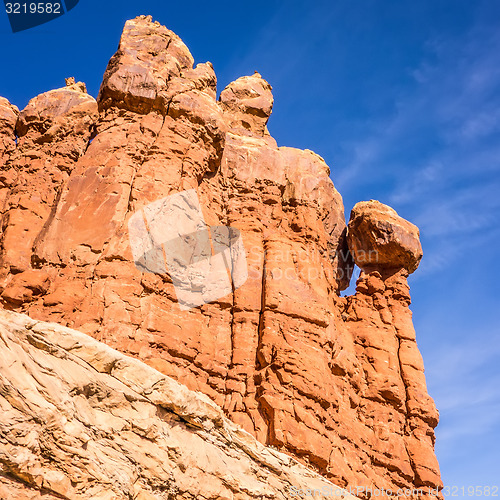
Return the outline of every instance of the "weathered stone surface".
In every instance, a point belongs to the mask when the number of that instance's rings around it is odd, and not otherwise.
[[[267,132],[266,125],[272,110],[273,102],[272,89],[268,82],[267,83],[257,71],[254,75],[241,77],[231,83],[221,92],[220,99],[221,105],[227,117],[230,129],[235,130],[243,134],[248,131],[249,135],[253,134],[262,136]]]
[[[118,50],[108,65],[97,103],[69,81],[70,88],[36,97],[17,121],[23,134],[2,165],[4,200],[0,241],[0,293],[3,307],[76,328],[211,398],[230,419],[261,441],[297,458],[341,486],[383,488],[440,486],[439,469],[432,449],[437,413],[427,391],[411,318],[407,275],[418,265],[418,231],[390,209],[371,204],[366,224],[383,228],[381,242],[351,224],[350,233],[360,237],[360,249],[377,250],[383,258],[375,267],[365,266],[355,296],[340,297],[350,280],[353,262],[348,249],[343,203],[323,159],[311,151],[278,146],[265,127],[273,105],[270,85],[257,74],[230,83],[216,101],[216,78],[211,63],[197,65],[178,37],[146,16],[127,21]],[[187,189],[196,189],[206,225],[238,228],[247,254],[248,278],[244,285],[214,302],[185,311],[180,310],[170,275],[143,272],[135,266],[128,238],[128,219],[152,202]],[[44,134],[57,122],[57,133]],[[73,111],[88,106],[87,114]]]
[[[202,394],[190,391],[186,387],[135,359],[130,358],[79,332],[54,324],[35,321],[26,316],[0,310],[0,494],[7,499],[43,498],[133,499],[284,499],[293,497],[295,491],[326,488],[338,492],[338,498],[354,498],[318,474],[306,468],[285,454],[264,446],[224,416],[223,411]]]
[[[410,274],[416,270],[422,257],[422,249],[419,238],[419,231],[417,227],[399,216],[394,209],[375,200],[360,202],[356,204],[351,213],[348,229],[348,239],[349,249],[354,258],[355,263],[363,269],[367,268],[384,269],[396,269],[405,268]]]
[[[67,180],[76,161],[86,151],[91,134],[92,127],[97,118],[97,104],[95,99],[82,90],[81,84],[77,83],[58,89],[46,92],[32,99],[17,118],[16,131],[18,138],[16,147],[1,165],[2,171],[2,200],[0,217],[2,222],[2,251],[0,276],[10,271],[16,273],[27,271],[31,268],[32,249],[36,238],[43,234],[46,224],[51,218],[51,212],[57,203],[62,184]]]
[[[409,288],[406,281],[407,271],[403,269],[385,277],[379,272],[362,273],[358,280],[356,294],[345,299],[344,312],[345,325],[354,340],[356,360],[361,363],[364,373],[358,394],[364,399],[371,414],[376,417],[384,414],[389,418],[385,424],[377,417],[373,422],[373,429],[379,439],[374,457],[377,464],[390,469],[398,469],[403,476],[412,477],[414,482],[420,487],[434,488],[441,483],[439,475],[439,466],[433,452],[434,442],[433,428],[438,424],[438,413],[432,399],[428,396],[422,359],[417,346],[411,318]]]
[[[154,108],[162,108],[165,104],[163,96],[167,91],[173,79],[180,76],[183,70],[191,70],[194,60],[188,49],[178,36],[157,22],[152,22],[151,16],[140,16],[136,19],[127,21],[120,42],[118,50],[111,59],[105,72],[98,99],[101,107],[118,106],[141,113],[146,113]]]
[[[15,148],[16,144],[15,127],[19,112],[17,107],[10,104],[8,100],[0,96],[0,162],[3,163],[7,157]]]

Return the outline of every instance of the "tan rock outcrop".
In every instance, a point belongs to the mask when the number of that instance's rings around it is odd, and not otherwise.
[[[273,104],[270,85],[258,74],[240,78],[226,87],[216,101],[216,76],[210,62],[193,67],[192,55],[176,35],[145,16],[127,22],[117,51],[106,70],[97,102],[73,85],[35,97],[17,120],[19,139],[2,166],[2,233],[0,237],[0,289],[3,307],[75,328],[210,397],[235,422],[264,444],[271,445],[307,464],[340,486],[375,488],[439,487],[441,483],[433,448],[437,413],[427,390],[410,313],[407,274],[417,267],[421,252],[417,229],[389,208],[372,201],[356,207],[347,232],[342,199],[330,178],[330,170],[322,158],[310,151],[278,146],[265,127]],[[128,220],[149,204],[176,192],[196,190],[207,226],[230,226],[238,230],[246,251],[248,278],[242,286],[213,302],[186,311],[180,309],[170,274],[146,272],[135,265],[128,237]],[[354,257],[364,270],[354,296],[340,297],[351,278],[353,261],[348,249],[348,237]],[[378,251],[375,268],[360,259],[361,251]],[[14,141],[9,121],[2,133]]]

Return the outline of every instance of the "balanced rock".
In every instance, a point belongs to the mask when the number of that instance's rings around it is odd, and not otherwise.
[[[399,216],[394,209],[375,200],[357,203],[352,210],[348,227],[348,245],[355,262],[361,269],[406,269],[410,274],[416,270],[422,257],[422,248],[420,243],[418,227]]]

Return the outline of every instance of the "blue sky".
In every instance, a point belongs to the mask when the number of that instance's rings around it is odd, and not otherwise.
[[[22,108],[35,94],[64,85],[64,77],[71,76],[86,82],[90,93],[96,96],[109,57],[115,52],[124,21],[139,14],[150,14],[178,34],[190,48],[197,62],[212,61],[218,76],[220,90],[237,77],[258,70],[274,87],[275,107],[268,126],[279,144],[311,149],[323,156],[332,169],[332,178],[344,198],[347,216],[357,200],[376,199],[389,204],[420,227],[424,253],[422,264],[411,278],[414,318],[419,345],[424,356],[429,390],[442,414],[437,433],[437,451],[444,481],[448,486],[500,485],[500,360],[499,283],[496,261],[500,246],[500,2],[494,0],[382,0],[294,2],[191,2],[187,4],[145,0],[140,2],[83,0],[71,12],[45,25],[12,35],[5,15],[0,15],[2,71],[0,94]]]

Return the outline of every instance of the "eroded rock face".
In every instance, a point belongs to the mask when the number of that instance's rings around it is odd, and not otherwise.
[[[171,80],[180,77],[182,72],[192,70],[194,59],[186,46],[178,36],[157,22],[152,22],[150,17],[141,16],[136,19],[128,21],[125,25],[122,37],[117,51],[111,59],[105,72],[98,98],[101,108],[116,106],[142,113],[150,111],[154,108],[161,109],[165,106],[165,92]]]
[[[235,130],[243,134],[248,131],[250,135],[254,135],[263,136],[266,132],[266,125],[272,110],[273,102],[272,89],[268,82],[262,79],[259,73],[253,74],[255,75],[242,77],[231,83],[221,92],[220,99],[221,106],[225,113],[230,129]]]
[[[3,273],[18,273],[31,270],[32,249],[36,238],[43,234],[59,196],[63,183],[67,181],[75,163],[85,152],[90,138],[93,125],[98,116],[96,100],[82,90],[78,83],[58,89],[46,92],[32,99],[17,118],[15,129],[3,128],[4,133],[9,134],[12,143],[17,136],[17,145],[5,159],[2,165],[1,208],[2,240],[1,257]]]
[[[384,275],[377,271],[362,273],[357,283],[356,294],[345,299],[343,316],[346,329],[353,337],[355,361],[362,366],[364,376],[359,379],[361,399],[357,402],[363,406],[364,418],[369,420],[377,438],[366,434],[367,441],[371,440],[374,451],[372,460],[380,467],[398,471],[403,477],[407,477],[420,486],[433,487],[440,484],[439,467],[433,451],[435,438],[433,430],[438,422],[438,414],[433,401],[427,393],[423,361],[416,343],[416,334],[412,324],[412,314],[409,308],[410,300],[406,269]],[[340,368],[345,370],[352,369],[343,363]],[[366,433],[361,425],[357,432]]]
[[[0,310],[0,496],[11,500],[32,498],[101,499],[213,499],[287,499],[308,488],[336,492],[339,499],[354,499],[354,497],[286,455],[263,445],[224,416],[224,412],[204,395],[193,391],[137,360],[130,358],[79,332],[53,324],[34,321],[26,316]]]
[[[118,50],[108,65],[97,103],[80,88],[48,92],[32,100],[16,123],[21,134],[17,144],[10,120],[2,131],[11,148],[2,167],[2,221],[0,275],[3,307],[78,329],[210,397],[234,421],[259,440],[299,459],[340,485],[379,488],[416,487],[436,488],[441,484],[433,444],[437,413],[425,387],[425,379],[412,325],[406,276],[418,265],[418,232],[389,208],[369,202],[349,224],[349,240],[355,257],[365,270],[354,296],[345,298],[339,293],[349,285],[353,262],[347,247],[347,230],[342,199],[330,178],[330,170],[322,158],[310,151],[278,146],[265,128],[273,103],[270,85],[257,74],[234,81],[216,98],[216,77],[211,63],[193,65],[193,58],[178,37],[146,16],[127,21]],[[207,226],[230,226],[238,229],[246,251],[248,278],[244,285],[218,300],[186,311],[180,309],[170,275],[142,272],[134,263],[128,236],[128,219],[152,202],[190,188],[197,192]],[[376,249],[381,255],[376,268],[359,261],[359,250]],[[373,227],[382,232],[373,240],[370,235]]]
[[[410,273],[414,272],[417,268],[423,255],[419,237],[419,231],[416,226],[399,216],[394,209],[375,200],[360,202],[356,204],[351,213],[348,229],[348,239],[349,249],[354,258],[355,263],[362,269],[405,269]]]
[[[15,127],[19,112],[17,107],[10,104],[8,100],[0,96],[0,160],[2,163],[6,161],[8,155],[15,149],[16,145]]]

